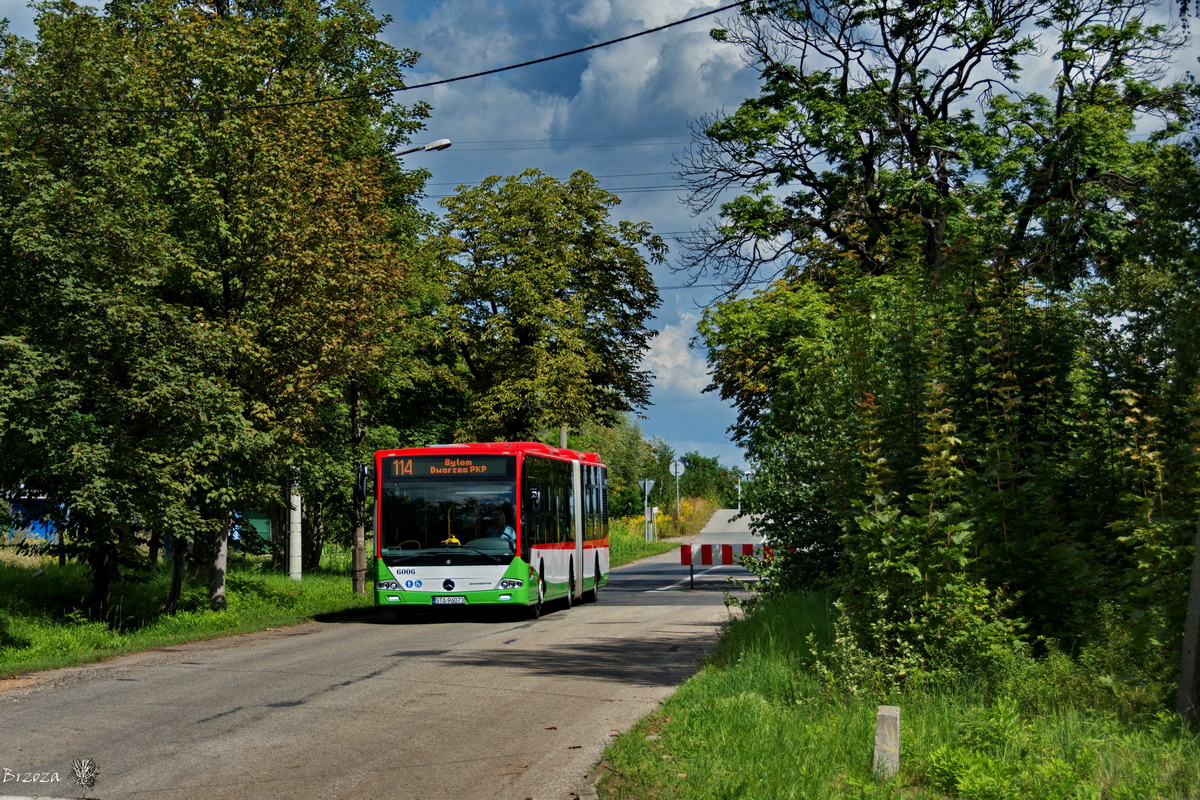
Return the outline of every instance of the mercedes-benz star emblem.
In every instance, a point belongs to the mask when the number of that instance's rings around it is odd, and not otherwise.
[[[454,581],[451,579],[446,579],[443,583],[443,587],[445,591],[451,591],[454,589],[455,585]]]

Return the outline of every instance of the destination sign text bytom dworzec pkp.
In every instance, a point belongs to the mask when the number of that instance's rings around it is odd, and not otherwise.
[[[384,458],[383,475],[387,478],[405,478],[416,477],[431,478],[454,477],[504,477],[510,475],[513,458],[509,456],[477,455],[457,456],[425,456]]]

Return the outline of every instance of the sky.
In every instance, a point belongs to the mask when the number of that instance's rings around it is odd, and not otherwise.
[[[756,92],[756,74],[742,62],[740,49],[713,41],[708,32],[734,12],[724,12],[632,40],[542,64],[400,95],[402,102],[423,99],[434,107],[426,128],[430,139],[448,138],[455,142],[450,150],[406,155],[407,163],[432,172],[427,191],[431,201],[492,175],[511,176],[531,167],[564,181],[576,169],[586,170],[623,201],[613,211],[614,220],[647,221],[671,246],[667,263],[653,268],[664,300],[652,325],[658,332],[643,366],[655,376],[650,405],[638,421],[644,436],[667,440],[679,455],[694,451],[728,466],[745,466],[745,458],[726,433],[736,414],[715,392],[703,392],[710,379],[702,350],[691,347],[702,312],[719,295],[719,287],[684,288],[689,276],[679,272],[682,237],[701,221],[689,215],[676,163],[691,142],[691,129],[703,115],[734,108]],[[422,53],[407,82],[415,85],[519,63],[626,36],[730,3],[687,0],[446,0],[417,2],[377,0],[376,10],[394,17],[383,37],[393,44]]]
[[[454,143],[449,150],[406,154],[405,165],[430,171],[427,205],[435,209],[437,199],[492,175],[515,176],[530,167],[564,181],[574,170],[587,170],[623,202],[612,211],[613,219],[649,223],[671,246],[667,263],[653,268],[664,301],[651,325],[658,332],[643,366],[655,376],[649,405],[637,422],[644,436],[664,439],[681,455],[694,451],[728,466],[745,466],[745,458],[726,433],[736,414],[715,392],[703,392],[710,381],[703,351],[691,347],[701,315],[720,293],[719,286],[686,287],[688,276],[678,271],[682,249],[679,239],[704,220],[690,217],[675,163],[691,142],[691,129],[703,115],[734,110],[742,100],[756,94],[756,74],[743,63],[738,47],[713,41],[708,32],[733,14],[731,10],[603,48],[508,72],[398,94],[400,103],[428,102],[433,108],[424,133],[413,136],[414,146],[446,137]],[[405,79],[410,86],[521,63],[626,36],[729,4],[726,0],[374,0],[375,13],[393,18],[381,37],[393,45],[420,52],[421,58]],[[32,14],[22,0],[0,0],[0,15],[11,20],[11,33],[33,37]]]

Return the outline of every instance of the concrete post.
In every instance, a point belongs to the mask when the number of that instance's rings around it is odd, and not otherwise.
[[[640,479],[639,483],[643,489],[644,499],[645,529],[645,542],[649,543],[654,541],[653,521],[653,512],[649,504],[649,494],[655,483],[654,479]]]
[[[900,709],[896,706],[879,706],[877,712],[877,721],[875,735],[874,770],[879,779],[889,780],[895,777],[899,770],[900,756]]]
[[[292,485],[289,489],[288,498],[288,543],[287,556],[289,577],[294,580],[301,581],[302,564],[301,509],[301,499],[296,486]]]

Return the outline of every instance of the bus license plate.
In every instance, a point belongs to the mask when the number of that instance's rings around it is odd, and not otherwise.
[[[431,602],[435,605],[443,605],[466,604],[466,600],[464,596],[434,596]]]

